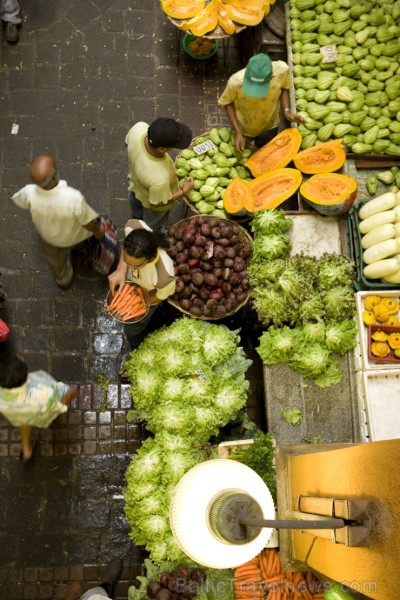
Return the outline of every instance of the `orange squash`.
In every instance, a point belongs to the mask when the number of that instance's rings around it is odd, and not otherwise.
[[[340,215],[347,211],[353,204],[357,194],[357,182],[353,178],[343,175],[335,173],[328,173],[324,174],[316,174],[311,177],[300,186],[300,193],[304,200],[320,213],[328,215]]]
[[[206,5],[204,9],[191,19],[182,23],[181,29],[185,31],[190,31],[194,36],[201,37],[207,33],[214,30],[218,23],[218,4],[219,0],[211,0],[211,2]]]
[[[383,299],[382,297],[382,303],[388,308],[391,315],[396,315],[400,308],[399,304],[399,301],[393,298],[388,297],[384,297]]]
[[[389,346],[393,349],[399,349],[400,347],[400,334],[398,333],[391,333],[390,335],[389,333],[388,340]]]
[[[172,18],[177,19],[189,19],[194,17],[200,13],[205,7],[205,0],[161,0],[161,5],[162,9],[166,15]]]
[[[236,216],[241,216],[253,212],[254,200],[250,186],[246,181],[239,177],[235,177],[228,185],[225,191],[223,199],[224,208],[229,214],[233,214]]]
[[[339,170],[343,165],[346,159],[346,153],[341,139],[336,139],[304,150],[298,153],[293,159],[295,165],[297,169],[306,174],[330,173]]]
[[[227,35],[231,35],[235,33],[236,27],[234,23],[230,18],[222,2],[219,2],[218,7],[218,24],[223,30]]]
[[[384,305],[381,303],[373,306],[373,313],[375,316],[378,322],[382,323],[387,321],[390,315],[389,309]]]
[[[262,21],[266,12],[263,3],[257,2],[246,2],[242,0],[236,0],[236,2],[231,2],[225,5],[226,10],[229,18],[237,23],[248,26],[256,26]]]
[[[297,128],[289,128],[282,131],[269,142],[250,156],[245,165],[251,172],[255,178],[267,172],[285,167],[291,161],[293,157],[298,151],[301,145],[302,137]]]
[[[302,175],[297,169],[283,168],[274,170],[257,177],[248,184],[252,192],[254,200],[254,212],[267,209],[274,209],[294,194],[300,185],[302,180]]]
[[[390,349],[389,345],[385,342],[372,342],[371,345],[371,353],[375,356],[383,358],[390,354]]]

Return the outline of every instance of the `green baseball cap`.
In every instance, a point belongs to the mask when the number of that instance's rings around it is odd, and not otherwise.
[[[243,83],[243,92],[249,96],[256,98],[264,98],[267,94],[269,89],[273,71],[273,65],[269,56],[265,54],[261,53],[252,57],[249,61],[245,71]]]

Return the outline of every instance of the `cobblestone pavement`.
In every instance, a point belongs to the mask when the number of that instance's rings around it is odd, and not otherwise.
[[[68,413],[58,418],[47,430],[38,431],[38,455],[30,466],[19,462],[19,434],[0,418],[0,600],[64,598],[68,581],[84,580],[87,587],[101,579],[108,559],[123,557],[125,568],[115,597],[126,598],[128,587],[140,571],[143,553],[131,544],[123,514],[122,492],[127,464],[145,435],[140,426],[126,423],[126,410],[130,406],[129,387],[116,384],[116,370],[125,347],[120,327],[102,313],[108,281],[81,271],[70,290],[64,293],[56,286],[41,253],[30,216],[10,202],[10,195],[28,182],[27,164],[38,154],[49,153],[56,157],[62,178],[84,193],[89,203],[98,211],[108,213],[121,230],[128,217],[125,134],[136,120],[152,121],[158,116],[170,116],[188,123],[197,135],[225,122],[215,101],[228,75],[240,68],[240,39],[219,44],[218,57],[207,61],[192,61],[179,48],[178,30],[162,13],[158,0],[20,0],[23,22],[18,45],[8,45],[3,34],[0,46],[0,181],[0,260],[1,282],[8,294],[6,311],[1,313],[12,331],[7,345],[23,353],[31,370],[41,368],[77,387],[77,397]],[[95,382],[100,374],[111,379],[107,392]]]

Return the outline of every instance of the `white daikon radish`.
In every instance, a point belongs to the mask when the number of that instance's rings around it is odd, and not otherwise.
[[[395,206],[397,202],[397,198],[395,193],[391,192],[390,191],[367,202],[363,205],[359,211],[359,218],[363,220],[375,214],[391,209]]]
[[[362,234],[366,234],[367,233],[376,227],[378,227],[387,223],[394,223],[397,219],[395,210],[388,210],[376,214],[361,221],[359,225],[359,229]],[[400,211],[399,213],[399,221],[400,219]]]
[[[386,278],[394,274],[399,271],[400,267],[400,261],[396,258],[390,258],[388,259],[380,260],[364,267],[363,272],[364,276],[369,279],[380,279]]]
[[[379,261],[392,256],[398,253],[400,249],[400,238],[393,238],[395,239],[386,240],[379,243],[375,244],[364,251],[363,255],[363,259],[364,263],[369,264]]]
[[[393,223],[388,223],[375,228],[370,231],[362,237],[362,248],[366,249],[380,242],[400,236],[400,226],[396,234],[396,227]]]

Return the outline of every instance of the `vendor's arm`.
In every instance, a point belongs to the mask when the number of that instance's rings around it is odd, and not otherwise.
[[[237,118],[236,111],[235,107],[233,102],[224,106],[225,108],[227,116],[235,133],[235,146],[238,151],[242,153],[245,148],[246,141],[241,131],[240,125]]]
[[[98,219],[96,219],[92,221],[83,226],[84,228],[93,233],[94,237],[98,240],[100,240],[104,237],[105,233],[104,232],[101,228],[97,220]]]
[[[155,289],[149,291],[150,304],[157,304],[161,302],[174,294],[176,289],[176,281],[174,276],[170,276],[169,281],[164,287]]]
[[[296,113],[292,113],[289,106],[290,104],[289,95],[289,91],[284,88],[281,90],[280,101],[281,107],[284,115],[287,121],[300,123],[304,123],[305,119],[301,116]]]
[[[111,274],[108,277],[111,292],[113,295],[118,291],[122,291],[125,284],[128,267],[124,259],[123,251],[121,251],[118,265],[116,270]]]
[[[178,191],[174,192],[171,199],[166,203],[159,206],[166,206],[174,204],[176,202],[185,196],[193,189],[194,183],[193,178],[189,177],[186,177],[182,186]]]

